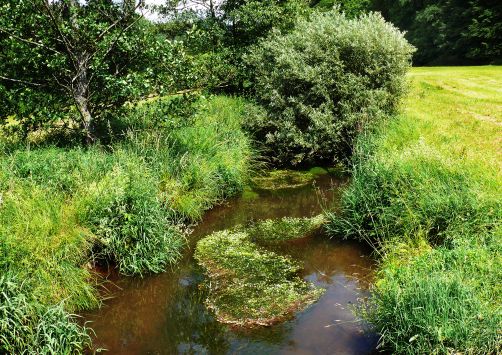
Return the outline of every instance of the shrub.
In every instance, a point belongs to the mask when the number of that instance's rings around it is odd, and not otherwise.
[[[266,153],[277,163],[285,165],[310,164],[322,162],[331,163],[345,159],[351,152],[353,139],[365,124],[376,119],[382,113],[393,112],[405,89],[405,73],[409,66],[413,49],[398,30],[376,13],[363,15],[356,19],[349,19],[336,10],[325,13],[315,13],[307,20],[300,20],[292,32],[283,36],[278,30],[254,48],[247,57],[247,62],[255,71],[255,93],[257,100],[268,110],[268,115],[257,115],[247,123],[247,127],[265,146]]]

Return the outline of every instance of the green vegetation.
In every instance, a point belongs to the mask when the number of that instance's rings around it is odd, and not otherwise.
[[[162,271],[179,259],[184,242],[183,225],[200,219],[207,209],[244,190],[246,198],[255,198],[257,191],[310,185],[317,175],[335,172],[319,168],[294,172],[275,170],[251,180],[252,170],[264,167],[256,152],[262,152],[268,167],[346,164],[352,168],[353,182],[344,194],[342,214],[259,222],[240,230],[216,233],[200,242],[196,256],[212,280],[208,303],[222,321],[240,324],[273,324],[314,301],[320,293],[298,278],[299,264],[263,249],[253,242],[275,242],[311,234],[328,219],[328,232],[370,242],[382,256],[382,265],[372,298],[361,312],[382,335],[383,346],[398,353],[445,352],[487,353],[501,351],[500,247],[502,183],[500,157],[502,72],[499,67],[414,69],[412,90],[398,117],[399,102],[406,90],[406,75],[414,49],[397,28],[383,19],[392,19],[418,49],[415,59],[421,64],[433,61],[486,63],[501,60],[501,5],[492,1],[450,1],[326,0],[307,2],[303,0],[232,0],[200,2],[204,10],[180,9],[180,0],[167,0],[161,9],[168,22],[156,24],[144,18],[145,1],[75,0],[45,1],[4,0],[0,6],[0,326],[0,352],[80,353],[89,342],[85,327],[78,326],[68,313],[98,306],[100,301],[94,286],[100,281],[92,270],[96,263],[111,263],[123,274],[136,275]],[[382,15],[364,12],[371,8],[384,10]]]
[[[285,217],[277,220],[269,219],[253,223],[244,227],[237,228],[237,230],[244,230],[248,235],[251,241],[259,243],[275,243],[310,236],[321,229],[322,226],[326,223],[326,219],[324,215],[321,214],[313,217],[296,218],[290,217]]]
[[[276,31],[254,48],[246,58],[254,74],[254,94],[259,102],[267,109],[268,115],[261,115],[246,122],[248,128],[263,145],[263,150],[275,164],[290,165],[325,163],[333,164],[349,157],[352,150],[352,141],[365,125],[375,120],[383,113],[393,112],[404,90],[404,76],[409,66],[413,49],[398,30],[377,14],[362,15],[355,19],[349,19],[336,10],[323,13],[314,13],[307,19],[300,19],[294,30],[285,35]]]
[[[268,326],[291,317],[294,312],[302,309],[317,300],[322,293],[322,289],[315,289],[298,276],[301,266],[291,259],[263,249],[252,242],[249,235],[245,232],[222,231],[214,233],[198,242],[195,257],[199,264],[205,269],[210,281],[206,283],[209,295],[206,301],[207,306],[214,311],[219,321],[226,323],[244,326],[263,325]]]
[[[382,12],[383,16],[401,29],[407,32],[406,37],[418,49],[413,62],[419,65],[484,64],[495,62],[500,63],[502,55],[502,5],[499,1],[487,0],[453,1],[445,0],[403,1],[385,0],[371,0],[368,9]],[[361,0],[358,2],[366,2],[366,0]]]
[[[51,309],[63,301],[65,311],[87,309],[99,304],[94,285],[97,281],[88,266],[94,262],[115,262],[121,273],[142,275],[147,272],[160,272],[178,259],[184,240],[178,226],[182,221],[198,219],[206,208],[243,189],[250,175],[249,167],[253,154],[249,140],[239,127],[248,105],[244,100],[225,97],[212,97],[208,99],[201,98],[194,103],[194,114],[176,117],[170,109],[162,115],[169,119],[167,123],[158,123],[163,111],[171,107],[163,99],[142,104],[123,119],[128,128],[111,147],[96,145],[86,148],[60,148],[52,146],[29,147],[21,143],[4,145],[0,165],[0,272],[13,275],[12,284],[23,282],[13,292],[20,292],[27,304],[27,315],[32,323],[40,322],[38,328],[44,326],[45,318],[36,313]],[[13,349],[17,352],[27,351],[32,344],[42,344],[43,340],[30,340],[33,336],[27,333],[19,337],[27,341],[15,342],[9,337],[1,349]],[[72,345],[73,340],[66,339],[53,341],[64,347]],[[56,314],[69,321],[69,316],[62,317],[63,306],[59,304]],[[79,335],[84,331],[72,323]],[[24,317],[21,313],[12,313],[12,317]],[[7,317],[4,322],[16,321]]]
[[[271,170],[263,173],[257,176],[252,179],[253,187],[263,190],[270,190],[289,189],[296,188],[310,184],[314,181],[317,176],[329,173],[324,168],[317,167],[307,171],[285,170]]]
[[[342,215],[329,214],[328,230],[333,234],[363,239],[376,246],[382,252],[382,263],[372,297],[362,312],[382,335],[381,344],[396,353],[441,353],[460,352],[484,354],[497,352],[500,348],[500,328],[502,324],[502,304],[500,284],[502,264],[500,242],[502,214],[502,179],[499,152],[502,118],[498,109],[502,103],[498,89],[502,84],[502,71],[500,67],[417,69],[412,70],[413,89],[405,104],[401,116],[377,127],[371,132],[359,138],[353,165],[353,180],[343,197]]]
[[[90,338],[85,327],[80,327],[72,321],[72,317],[65,311],[63,302],[53,306],[48,306],[33,302],[26,297],[23,283],[8,274],[1,274],[0,279],[0,333],[0,351],[7,353],[21,353],[19,352],[42,354],[72,354],[76,352],[82,352],[90,343]]]

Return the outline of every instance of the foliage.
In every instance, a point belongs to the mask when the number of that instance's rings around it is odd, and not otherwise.
[[[276,163],[285,165],[314,164],[318,162],[332,163],[347,158],[352,150],[352,141],[357,133],[367,122],[374,121],[383,112],[393,112],[405,88],[405,73],[409,66],[412,48],[404,39],[401,33],[377,14],[363,15],[356,19],[349,19],[335,9],[329,12],[313,14],[309,20],[300,20],[292,32],[284,35],[276,31],[268,38],[260,43],[246,59],[253,69],[255,77],[255,93],[259,103],[263,104],[269,115],[258,116],[247,124],[248,128],[264,146],[265,151]]]
[[[322,293],[322,289],[315,289],[297,276],[300,266],[291,259],[260,248],[250,241],[247,233],[223,231],[214,233],[198,242],[195,254],[195,258],[209,276],[210,281],[207,285],[209,289],[209,295],[206,303],[215,313],[219,321],[242,326],[263,325],[271,325],[290,317],[292,313],[303,308],[317,300]]]
[[[99,121],[110,118],[109,112],[121,107],[126,101],[139,98],[154,91],[175,91],[186,86],[191,74],[186,68],[188,59],[179,43],[167,41],[164,37],[156,35],[151,24],[134,11],[141,8],[141,2],[131,1],[113,2],[106,0],[80,2],[72,0],[55,1],[14,1],[9,0],[0,5],[0,69],[2,73],[0,95],[4,104],[0,110],[0,118],[15,114],[26,133],[49,124],[65,125],[72,129],[81,129],[89,141],[94,140],[99,132],[96,132]]]
[[[373,0],[371,6],[374,10],[381,11],[386,19],[394,23],[401,29],[407,31],[406,38],[418,49],[413,62],[419,65],[430,64],[484,64],[499,60],[502,56],[502,4],[495,0],[471,0],[467,1],[451,0],[404,1],[382,0]]]
[[[497,142],[501,134],[499,114],[496,107],[501,103],[496,86],[502,80],[500,67],[416,69],[412,70],[413,88],[400,118],[385,123],[360,137],[354,159],[352,183],[343,195],[341,215],[327,214],[330,234],[359,238],[373,244],[383,258],[372,297],[363,313],[381,335],[381,345],[396,353],[496,353],[500,347],[501,302],[500,295],[500,228],[502,219],[500,162]],[[493,85],[485,85],[491,80]]]
[[[370,8],[371,0],[315,0],[313,5],[316,9],[325,10],[329,10],[336,6],[339,6],[340,10],[344,12],[348,17],[355,17],[363,13],[368,11]]]
[[[310,236],[319,231],[326,222],[325,216],[321,214],[313,217],[296,218],[290,217],[285,217],[277,220],[269,219],[253,223],[244,227],[237,228],[237,230],[244,230],[249,236],[250,240],[258,243],[262,242],[267,243],[272,243],[286,241]]]
[[[166,1],[167,5],[161,6],[161,12],[173,21],[159,25],[160,31],[174,38],[182,39],[186,45],[188,52],[194,56],[196,65],[205,68],[210,89],[219,89],[228,92],[244,92],[249,90],[251,85],[249,69],[241,59],[250,46],[266,36],[273,28],[285,32],[292,30],[297,19],[308,15],[311,11],[306,0],[281,0],[277,1],[267,0],[227,0],[223,1],[203,0],[198,2],[196,9],[190,1],[182,0]]]

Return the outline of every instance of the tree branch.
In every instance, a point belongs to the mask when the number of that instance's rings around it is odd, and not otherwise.
[[[37,86],[45,86],[45,84],[38,83],[22,80],[20,79],[16,79],[10,78],[0,75],[0,79],[4,80],[9,81],[20,83],[28,85]]]
[[[62,54],[59,51],[53,48],[47,46],[42,43],[37,42],[26,39],[16,35],[1,27],[0,28],[0,32],[6,33],[8,35],[20,41],[33,45],[43,48],[58,54]]]

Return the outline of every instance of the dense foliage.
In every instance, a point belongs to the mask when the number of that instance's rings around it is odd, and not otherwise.
[[[320,162],[333,163],[348,158],[352,149],[352,142],[358,131],[381,114],[393,112],[404,91],[405,77],[413,50],[399,31],[377,14],[363,15],[356,19],[349,19],[344,14],[335,10],[326,13],[314,14],[307,20],[300,20],[293,31],[285,35],[277,31],[253,49],[246,59],[254,73],[254,89],[257,100],[266,108],[268,115],[258,115],[247,122],[248,127],[264,145],[264,151],[278,164],[290,165],[309,164]]]
[[[382,12],[383,16],[401,29],[407,32],[406,37],[418,50],[414,58],[414,62],[419,65],[430,64],[484,64],[502,61],[502,3],[497,0],[438,0],[412,1],[372,0],[370,8]]]
[[[155,28],[137,12],[141,9],[141,2],[97,0],[84,2],[65,0],[56,2],[31,0],[27,1],[8,0],[0,5],[0,98],[3,104],[0,108],[0,117],[4,119],[9,116],[16,118],[25,134],[49,124],[73,130],[80,130],[89,143],[98,138],[100,122],[113,119],[116,112],[127,101],[140,98],[154,92],[172,92],[194,84],[188,67],[190,62],[183,49],[177,42],[169,42],[162,36],[157,35]]]

